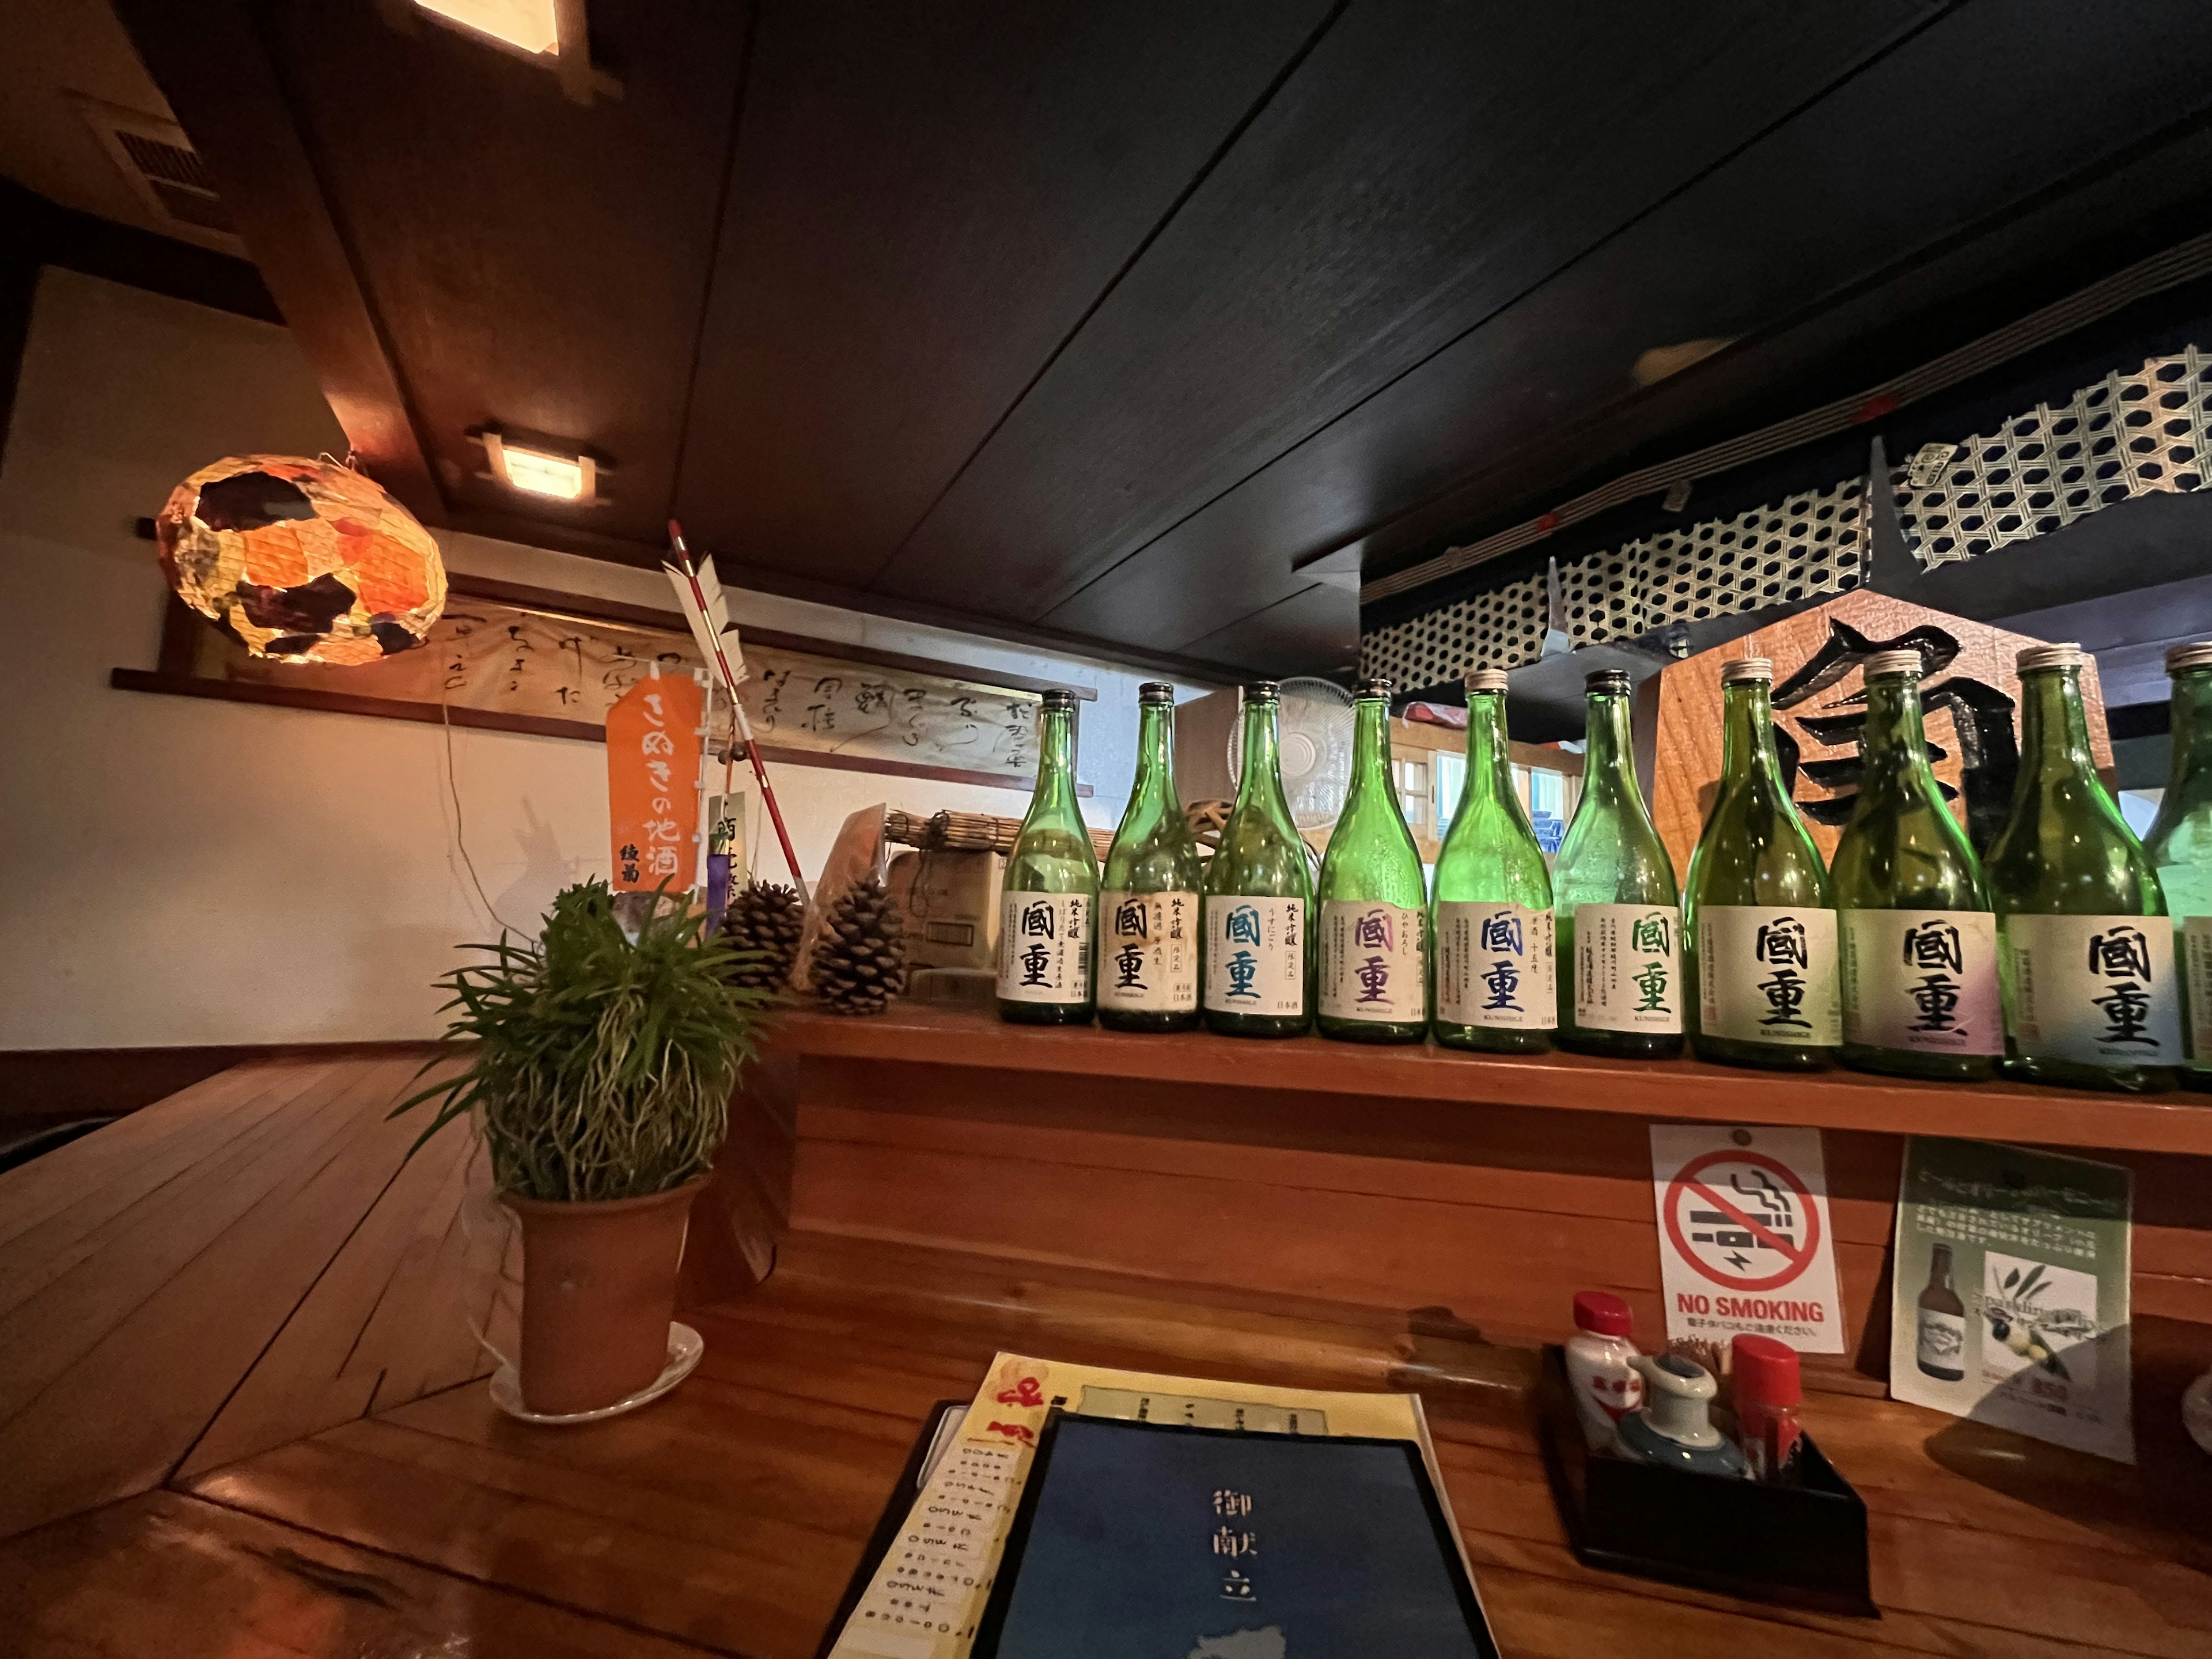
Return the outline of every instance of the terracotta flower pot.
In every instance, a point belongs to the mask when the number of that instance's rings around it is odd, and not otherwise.
[[[689,1209],[708,1178],[703,1175],[674,1189],[635,1199],[586,1202],[548,1201],[502,1194],[501,1200],[522,1223],[525,1254],[520,1384],[525,1402],[534,1413],[560,1416],[609,1407],[652,1383],[665,1367]]]

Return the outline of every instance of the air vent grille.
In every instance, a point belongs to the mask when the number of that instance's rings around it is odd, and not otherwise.
[[[189,187],[209,195],[216,193],[199,156],[189,149],[153,139],[134,131],[118,131],[117,139],[137,171],[147,179]]]
[[[181,129],[162,118],[79,95],[76,99],[81,112],[147,212],[156,219],[235,240],[235,227],[199,155],[191,146]]]

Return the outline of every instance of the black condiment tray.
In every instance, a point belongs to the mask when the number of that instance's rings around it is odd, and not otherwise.
[[[1651,1465],[1588,1450],[1569,1386],[1561,1348],[1546,1348],[1536,1407],[1539,1446],[1574,1555],[1585,1565],[1758,1601],[1850,1615],[1880,1617],[1869,1589],[1866,1504],[1807,1434],[1802,1438],[1796,1485],[1771,1485]]]

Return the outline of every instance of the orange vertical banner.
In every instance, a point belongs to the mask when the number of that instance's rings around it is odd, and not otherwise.
[[[694,884],[696,865],[703,715],[703,690],[689,672],[650,677],[629,690],[609,712],[605,727],[609,775],[612,886],[616,891],[657,890],[665,884],[671,892],[687,891]]]

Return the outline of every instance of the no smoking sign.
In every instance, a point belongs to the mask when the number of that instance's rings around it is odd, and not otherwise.
[[[1842,1352],[1844,1346],[1819,1131],[1656,1126],[1651,1130],[1654,1186],[1668,1337],[1723,1341],[1740,1332],[1772,1336],[1804,1352]]]

